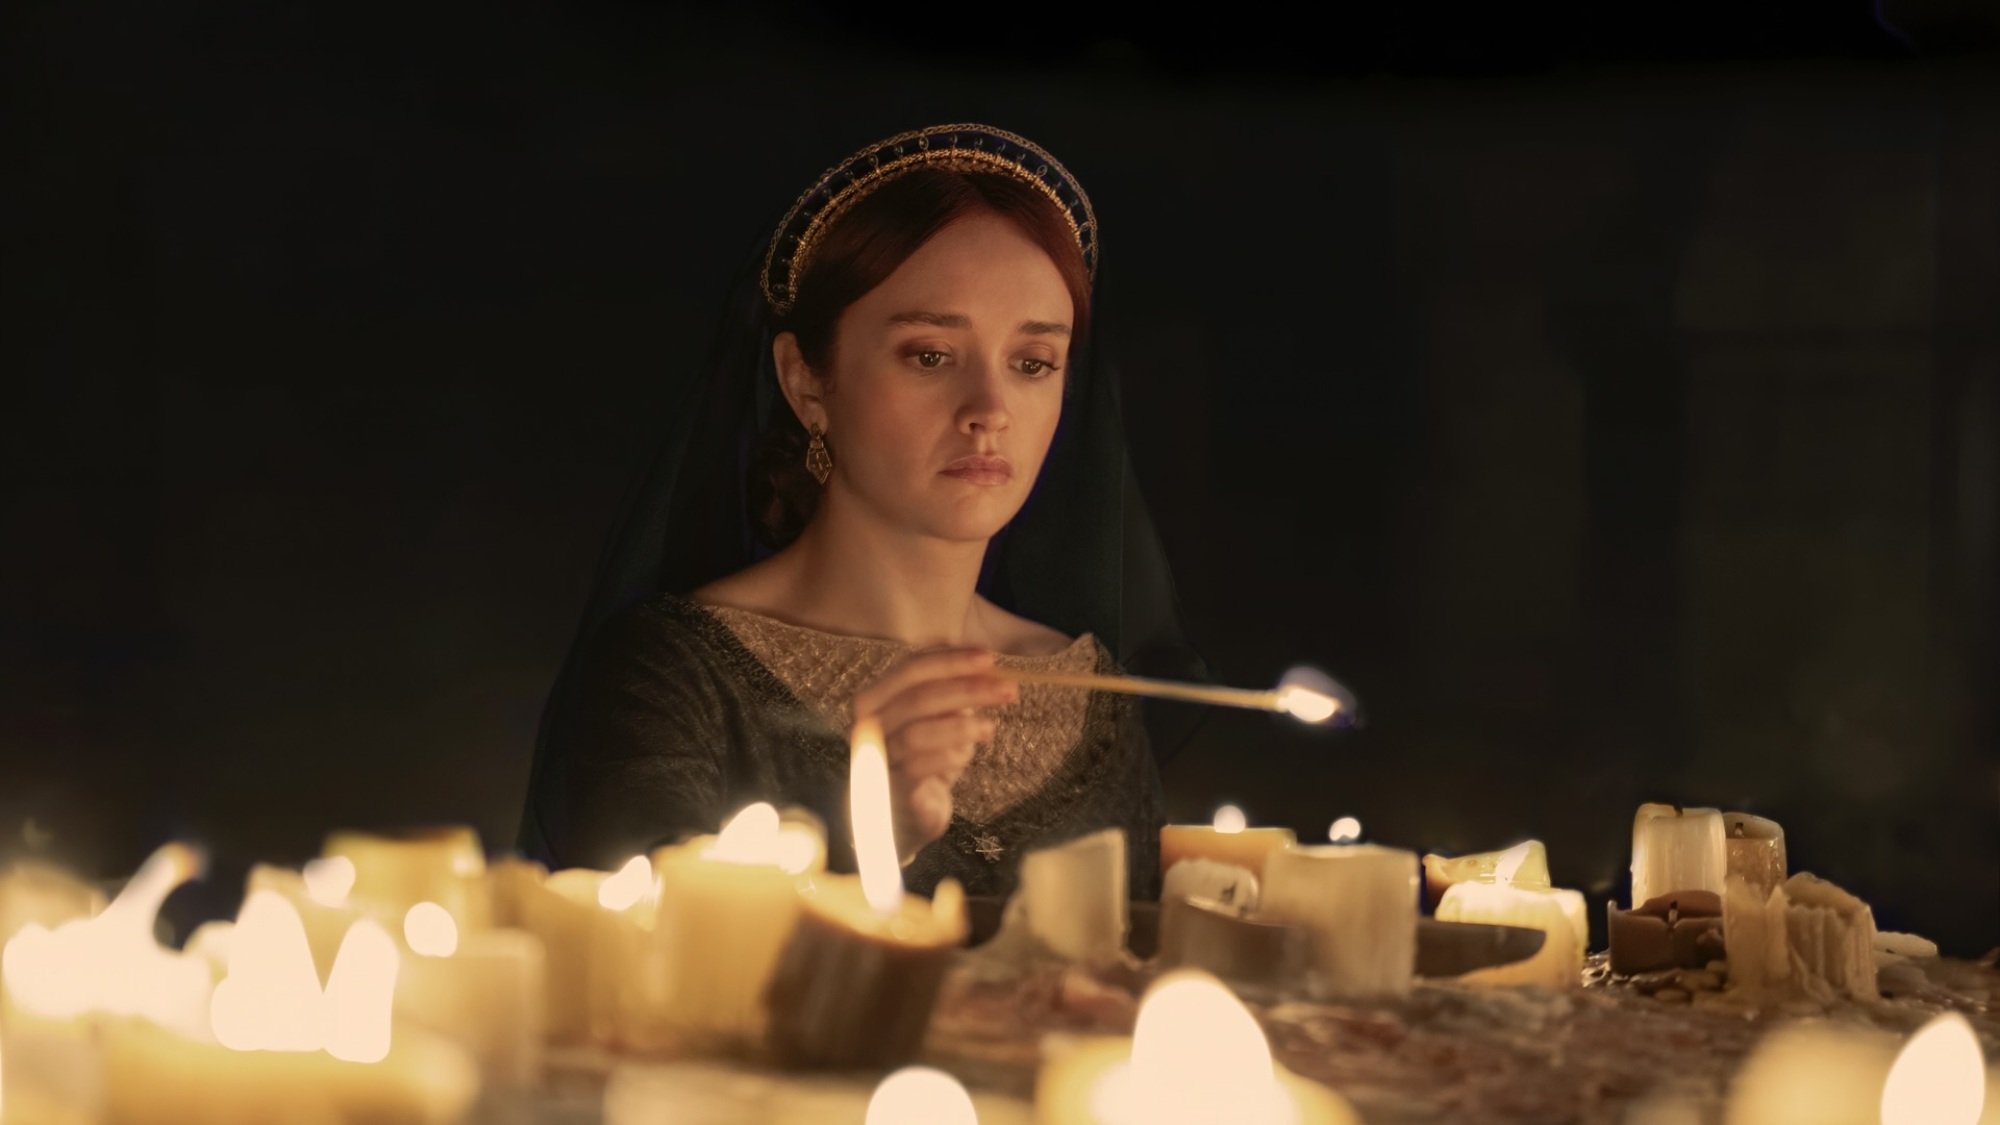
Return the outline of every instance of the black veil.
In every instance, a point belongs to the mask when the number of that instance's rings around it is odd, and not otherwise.
[[[1127,457],[1116,374],[1093,342],[1068,363],[1071,384],[1049,454],[1021,512],[990,544],[979,582],[980,593],[1012,612],[1073,635],[1093,632],[1131,674],[1204,682],[1213,679],[1207,664],[1185,639],[1167,560]],[[705,369],[684,394],[663,444],[632,492],[608,536],[582,620],[542,714],[530,784],[532,794],[542,785],[574,712],[581,654],[605,619],[659,592],[686,593],[768,554],[756,538],[746,486],[758,437],[777,411],[787,411],[772,359],[772,317],[761,285],[762,247],[736,282]],[[1162,765],[1192,737],[1206,710],[1151,700],[1143,713],[1154,756]],[[528,801],[519,846],[530,857],[547,859],[533,800]],[[1103,340],[1102,318],[1093,301],[1093,340]]]

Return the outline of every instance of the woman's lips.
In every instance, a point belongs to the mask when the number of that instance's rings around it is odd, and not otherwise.
[[[990,486],[1004,484],[1011,480],[1012,472],[1011,464],[1003,458],[987,456],[972,456],[955,461],[942,472],[947,475],[978,485]]]

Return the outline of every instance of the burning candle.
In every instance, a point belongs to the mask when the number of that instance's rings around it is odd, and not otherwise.
[[[859,874],[852,877],[820,875],[802,890],[800,918],[776,965],[767,994],[769,1048],[780,1061],[792,1065],[887,1066],[908,1062],[922,1044],[940,984],[953,952],[967,937],[968,922],[962,889],[951,879],[941,882],[932,901],[904,894],[897,858],[886,753],[880,724],[866,717],[855,724],[850,775],[850,820]]]
[[[1509,850],[1493,870],[1492,882],[1458,882],[1445,891],[1435,913],[1440,921],[1483,923],[1538,929],[1545,933],[1542,948],[1529,959],[1463,973],[1459,979],[1468,983],[1496,985],[1534,984],[1560,990],[1578,987],[1589,937],[1585,901],[1580,891],[1561,889],[1544,889],[1518,885],[1515,876],[1530,854],[1525,844]]]
[[[1634,820],[1631,903],[1637,907],[1664,895],[1686,891],[1703,891],[1720,896],[1724,890],[1727,865],[1723,815],[1713,808],[1687,808],[1650,802],[1639,809]]]
[[[1882,1125],[1977,1125],[1986,1106],[1987,1074],[1981,1046],[1969,1022],[1958,1012],[1945,1012],[1931,1019],[1903,1045],[1887,1077],[1880,1100]]]
[[[1374,845],[1357,844],[1291,847],[1273,851],[1265,868],[1261,914],[1265,920],[1301,923],[1310,933],[1311,967],[1306,979],[1307,990],[1317,1000],[1403,995],[1412,984],[1416,952],[1418,863],[1415,853]]]
[[[784,818],[771,804],[759,802],[742,809],[717,835],[702,836],[652,853],[660,896],[654,938],[665,959],[661,1013],[680,1041],[695,1046],[746,1046],[760,1041],[764,1031],[763,997],[779,955],[797,922],[801,879],[825,870],[825,833],[810,815],[796,811]]]
[[[1262,879],[1267,858],[1275,851],[1294,845],[1297,837],[1289,828],[1249,827],[1243,810],[1233,805],[1222,805],[1215,813],[1211,825],[1165,825],[1161,831],[1160,853],[1162,873],[1169,873],[1183,860],[1199,858],[1243,868]]]
[[[423,829],[392,835],[344,831],[328,836],[322,855],[343,858],[352,864],[351,896],[356,906],[377,911],[380,917],[395,922],[418,902],[432,901],[446,908],[462,931],[485,929],[491,922],[484,854],[475,831],[460,826]]]
[[[1426,898],[1434,910],[1451,886],[1465,882],[1491,883],[1496,881],[1495,871],[1504,864],[1515,871],[1511,882],[1515,887],[1547,890],[1552,887],[1545,848],[1541,841],[1530,839],[1507,849],[1449,858],[1427,853],[1423,858]]]
[[[489,1084],[516,1089],[534,1086],[541,1077],[544,1017],[545,955],[539,938],[518,929],[490,930],[461,935],[451,915],[437,904],[425,902],[412,907],[403,921],[407,950],[395,996],[395,1012],[468,1048]]]
[[[901,1069],[884,1078],[871,1095],[866,1111],[864,1125],[979,1125],[979,1119],[970,1095],[954,1076],[933,1068],[912,1066]]]
[[[1222,1122],[1244,1125],[1354,1125],[1359,1121],[1349,1104],[1331,1090],[1302,1078],[1274,1062],[1256,1018],[1218,981],[1204,972],[1184,969],[1165,974],[1146,991],[1131,1037],[1084,1037],[1056,1044],[1040,1070],[1035,1088],[1038,1125],[1148,1125],[1163,1121]]]

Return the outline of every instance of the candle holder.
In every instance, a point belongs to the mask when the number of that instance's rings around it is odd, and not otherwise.
[[[1280,988],[1303,979],[1310,960],[1310,933],[1304,926],[1246,915],[1230,904],[1199,897],[1174,897],[1160,903],[1158,959],[1163,968],[1187,967],[1203,969],[1231,983]]]

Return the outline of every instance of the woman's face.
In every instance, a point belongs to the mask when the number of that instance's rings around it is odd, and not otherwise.
[[[842,312],[835,329],[830,392],[823,399],[836,473],[831,483],[879,519],[899,529],[955,540],[988,540],[1018,512],[1038,474],[1060,417],[1073,314],[1070,293],[1051,259],[1011,222],[988,212],[957,220],[934,236],[885,280]]]

